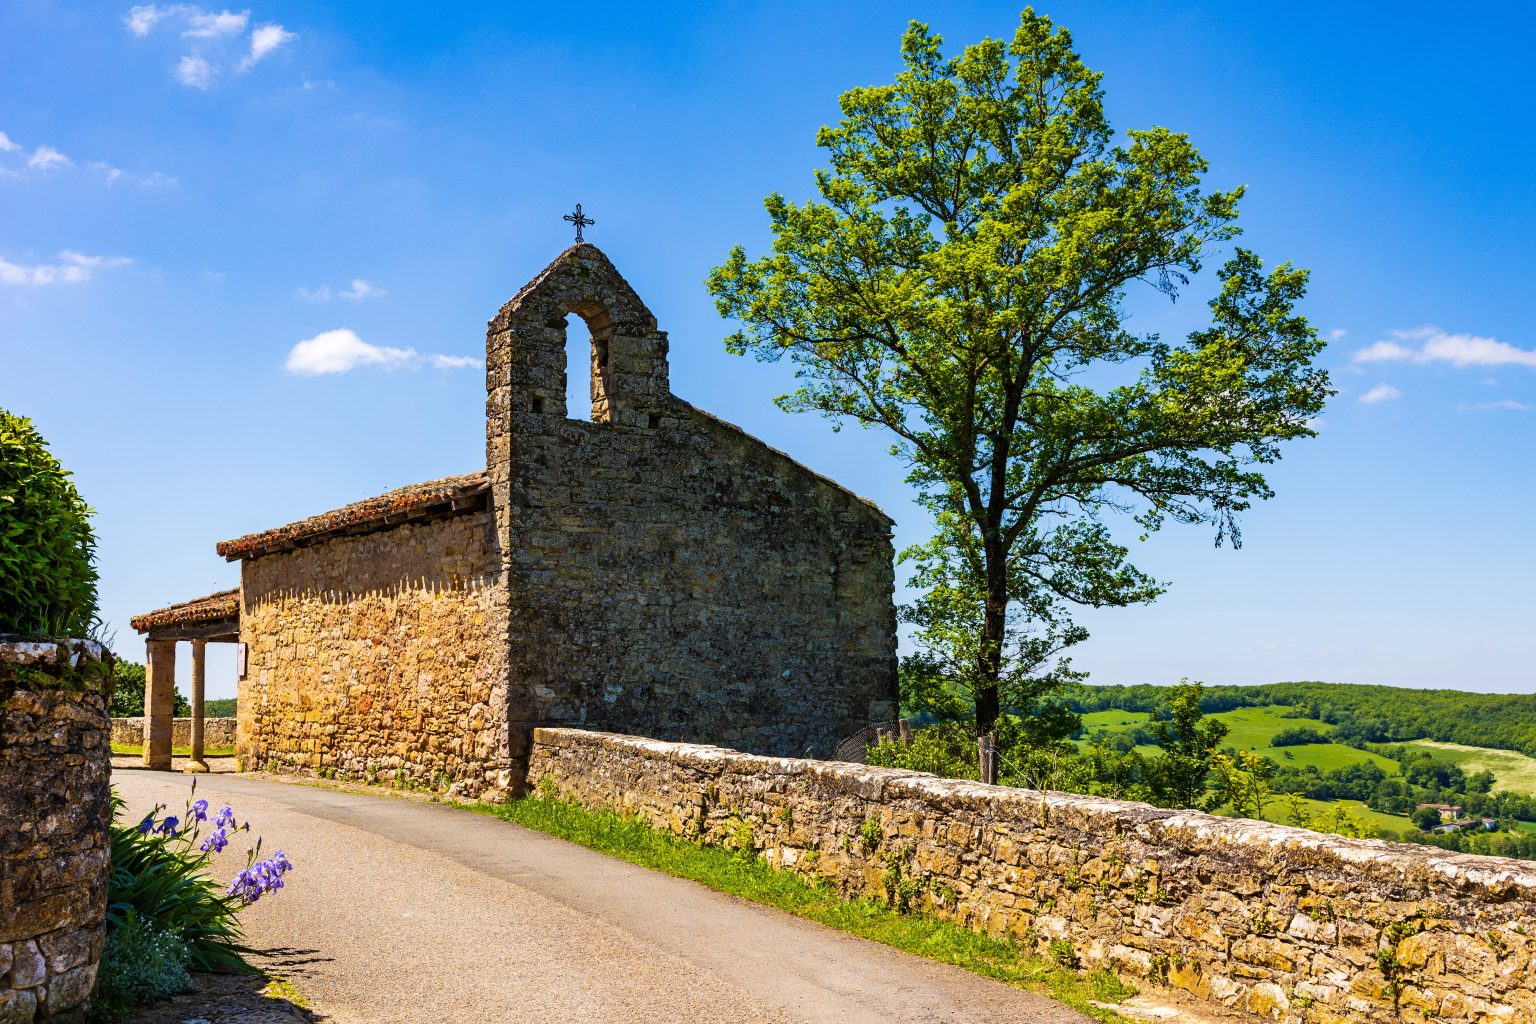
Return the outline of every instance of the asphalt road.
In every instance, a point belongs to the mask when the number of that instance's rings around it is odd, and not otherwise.
[[[276,963],[319,1012],[340,1024],[439,1021],[498,1024],[511,1020],[550,1022],[811,1022],[833,1024],[1079,1024],[1089,1019],[1055,1002],[600,854],[494,818],[440,805],[235,776],[202,777],[197,790],[215,806],[227,803],[265,839],[264,854],[282,848],[294,865],[283,890],[262,899],[241,917],[253,946],[280,951]],[[177,813],[187,800],[187,776],[116,768],[112,780],[134,815],[164,801]],[[233,844],[221,857],[227,876],[243,865],[243,848]]]

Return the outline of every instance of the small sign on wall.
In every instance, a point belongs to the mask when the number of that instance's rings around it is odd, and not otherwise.
[[[237,677],[241,679],[245,678],[247,674],[247,657],[248,649],[246,643],[242,642],[237,644]]]

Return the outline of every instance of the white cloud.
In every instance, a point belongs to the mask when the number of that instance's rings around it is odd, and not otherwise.
[[[1331,341],[1338,341],[1347,336],[1347,330],[1340,328],[1336,328],[1328,331],[1328,339]]]
[[[1517,365],[1536,368],[1536,350],[1524,349],[1496,339],[1463,333],[1449,333],[1437,327],[1427,326],[1421,328],[1388,332],[1393,340],[1379,340],[1355,353],[1354,362],[1409,361],[1420,363],[1447,363],[1455,367]]]
[[[214,68],[207,60],[198,55],[183,55],[180,60],[174,73],[177,80],[187,86],[205,90],[211,86],[214,75]]]
[[[73,160],[55,147],[46,144],[37,146],[25,160],[9,166],[0,165],[0,178],[22,179],[51,174],[78,166]],[[92,160],[80,165],[84,170],[101,176],[104,183],[110,186],[121,181],[143,187],[170,187],[179,184],[176,178],[158,171],[143,174],[127,171],[106,162]],[[0,131],[0,153],[21,153],[23,147]]]
[[[1473,410],[1478,411],[1532,411],[1536,406],[1510,399],[1501,400],[1457,406],[1459,411]]]
[[[193,8],[183,8],[188,26],[182,31],[183,38],[204,39],[214,39],[241,34],[245,29],[249,19],[249,10],[236,13],[227,10],[215,13]]]
[[[90,280],[94,270],[115,268],[130,264],[132,260],[121,257],[90,256],[73,250],[66,250],[59,253],[58,262],[51,264],[16,264],[0,258],[0,284],[11,286],[38,286],[79,283]]]
[[[324,332],[296,344],[288,355],[284,367],[288,372],[304,376],[311,376],[343,373],[362,367],[415,369],[425,365],[440,369],[477,366],[480,361],[469,357],[441,355],[422,355],[413,348],[400,348],[374,345],[364,341],[351,329],[342,328]]]
[[[362,300],[382,297],[387,294],[386,290],[375,286],[365,279],[352,279],[352,285],[350,289],[339,292],[340,297],[352,300]]]
[[[26,164],[30,169],[47,170],[59,167],[68,167],[72,165],[72,161],[64,154],[51,146],[41,145],[36,148]]]
[[[129,172],[105,162],[93,161],[87,165],[89,170],[102,176],[104,182],[110,187],[120,182],[143,188],[173,187],[179,184],[178,178],[157,171],[146,175]]]
[[[1380,383],[1360,396],[1359,401],[1363,403],[1372,404],[1395,399],[1401,397],[1402,391],[1386,383]]]
[[[132,7],[123,20],[130,33],[141,38],[149,36],[161,25],[178,30],[191,51],[181,55],[173,73],[177,81],[190,87],[207,90],[222,73],[232,69],[243,73],[297,36],[279,24],[263,23],[248,32],[251,11],[213,10],[185,3],[163,6],[151,4]]]
[[[286,43],[296,38],[296,34],[285,30],[282,25],[269,23],[257,27],[251,34],[249,51],[239,64],[239,70],[244,71],[248,70],[265,57]]]
[[[157,23],[164,19],[171,13],[171,9],[163,9],[153,4],[136,6],[130,9],[128,14],[124,16],[124,22],[132,34],[139,37],[147,36]]]
[[[161,22],[174,21],[183,25],[182,37],[193,39],[214,39],[241,34],[249,22],[250,11],[233,12],[226,10],[218,12],[206,10],[190,4],[176,4],[164,6],[149,4],[132,7],[123,19],[130,32],[137,37],[145,37]]]
[[[333,291],[329,285],[323,284],[313,289],[302,287],[295,289],[300,298],[312,302],[326,302],[337,297],[354,301],[378,298],[388,295],[387,290],[378,287],[364,279],[358,278],[352,280],[350,289]]]
[[[1414,353],[1409,349],[1394,342],[1380,340],[1356,352],[1353,357],[1353,361],[1358,363],[1384,361],[1402,360],[1412,358]]]

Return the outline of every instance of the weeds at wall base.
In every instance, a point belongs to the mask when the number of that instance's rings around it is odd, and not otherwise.
[[[905,913],[872,899],[844,899],[830,884],[774,867],[759,858],[743,858],[739,850],[697,845],[612,812],[590,810],[555,798],[541,787],[534,795],[504,804],[465,804],[461,806],[542,832],[635,864],[700,883],[714,890],[772,907],[874,941],[1050,997],[1103,1022],[1118,1022],[1127,1019],[1098,1004],[1119,1002],[1135,994],[1137,990],[1106,970],[1085,973],[1033,954],[1016,943],[973,932],[958,925],[913,913]]]

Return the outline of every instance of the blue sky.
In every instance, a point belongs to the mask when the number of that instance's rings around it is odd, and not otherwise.
[[[1005,4],[331,5],[261,1],[249,8],[14,1],[0,17],[0,406],[34,417],[99,514],[103,609],[128,657],[143,655],[129,615],[238,582],[212,545],[404,484],[482,465],[484,321],[570,240],[561,216],[578,200],[598,220],[591,232],[671,333],[674,390],[876,500],[899,520],[898,545],[922,540],[927,530],[882,436],[776,410],[788,372],[730,356],[702,279],[734,243],[765,245],[764,194],[809,195],[816,128],[834,118],[842,89],[890,80],[907,19],[925,18],[954,45],[1013,31],[1018,8]],[[1530,516],[1536,492],[1536,312],[1531,308],[1536,96],[1527,50],[1536,15],[1515,5],[1454,19],[1440,6],[1246,5],[1183,3],[1049,5],[1104,82],[1117,129],[1157,124],[1188,133],[1211,162],[1211,185],[1247,184],[1244,245],[1314,271],[1306,312],[1332,342],[1324,358],[1339,387],[1316,440],[1295,445],[1271,477],[1279,496],[1247,516],[1243,549],[1215,549],[1206,530],[1171,527],[1135,548],[1138,564],[1173,585],[1158,605],[1084,615],[1094,635],[1075,660],[1099,682],[1328,680],[1507,691],[1536,689],[1536,554]],[[1211,281],[1198,279],[1177,305],[1137,298],[1138,326],[1177,335],[1199,324]],[[210,695],[234,692],[229,651],[210,657]]]

